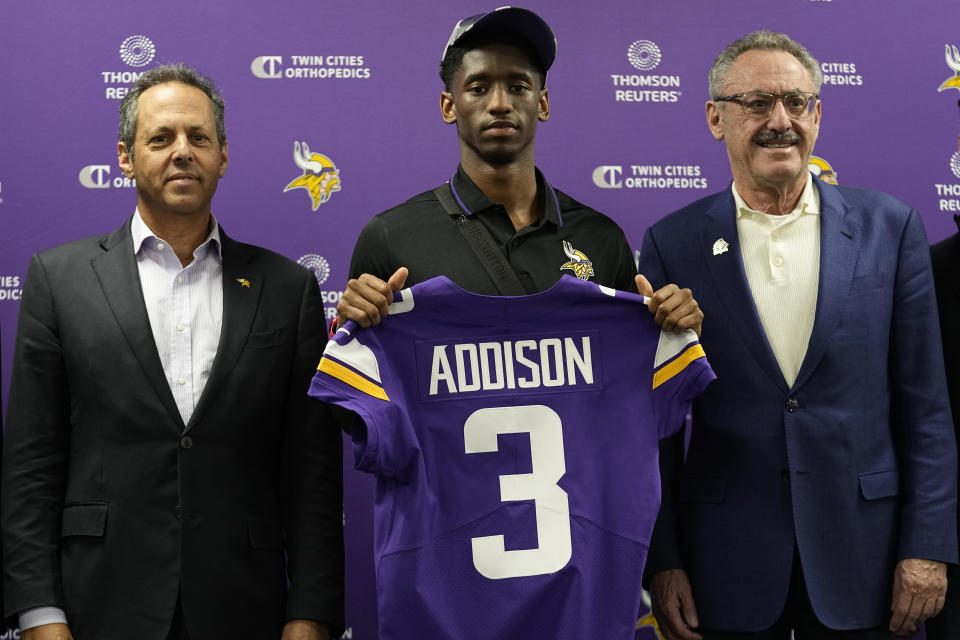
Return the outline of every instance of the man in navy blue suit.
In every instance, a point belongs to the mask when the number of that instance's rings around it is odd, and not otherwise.
[[[688,451],[675,439],[663,446],[664,498],[647,565],[656,616],[668,640],[770,638],[883,638],[914,635],[918,624],[941,609],[946,588],[946,563],[957,563],[956,451],[945,383],[936,305],[926,237],[918,212],[884,193],[828,185],[812,179],[808,167],[821,120],[821,68],[807,50],[783,34],[760,31],[732,43],[714,60],[706,116],[713,137],[725,143],[733,177],[732,187],[678,210],[646,231],[639,267],[655,288],[669,281],[694,290],[705,316],[701,340],[719,379],[695,402]]]

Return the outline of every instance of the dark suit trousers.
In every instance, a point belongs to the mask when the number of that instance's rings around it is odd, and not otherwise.
[[[178,595],[177,602],[171,627],[167,640],[190,640],[183,614],[180,598]]]
[[[798,640],[890,640],[897,637],[886,628],[840,631],[827,628],[817,619],[809,599],[798,555],[795,553],[790,586],[784,610],[779,619],[771,628],[758,632],[744,632],[714,631],[707,629],[698,630],[705,640],[790,640],[794,638]]]

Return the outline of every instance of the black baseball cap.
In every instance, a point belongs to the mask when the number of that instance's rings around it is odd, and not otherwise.
[[[557,46],[556,39],[552,31],[545,21],[532,11],[519,7],[506,6],[495,9],[489,12],[478,14],[458,21],[444,49],[441,61],[445,60],[449,49],[460,41],[468,34],[491,28],[502,28],[514,31],[529,43],[545,71],[549,69],[555,59]]]

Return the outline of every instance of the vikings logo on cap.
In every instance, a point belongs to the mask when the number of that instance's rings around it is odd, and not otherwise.
[[[834,185],[838,185],[837,173],[827,161],[817,156],[811,156],[808,167],[813,176],[826,183]]]
[[[960,91],[960,52],[956,46],[945,45],[945,57],[948,67],[955,72],[954,76],[944,81],[938,89],[938,92],[950,88],[954,88]]]
[[[304,188],[309,192],[312,203],[312,210],[316,211],[320,205],[328,201],[333,193],[341,190],[341,182],[338,169],[331,159],[324,155],[311,152],[306,142],[294,142],[294,160],[297,166],[303,170],[303,175],[293,180],[284,188],[284,192],[299,188]]]
[[[573,248],[573,246],[567,241],[563,241],[562,244],[564,253],[570,260],[560,267],[561,270],[572,270],[578,279],[587,280],[595,274],[593,267],[592,261],[582,252]]]

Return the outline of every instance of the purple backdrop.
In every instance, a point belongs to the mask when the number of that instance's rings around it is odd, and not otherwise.
[[[233,237],[271,247],[315,269],[331,313],[346,281],[350,253],[359,230],[372,215],[449,178],[457,162],[456,132],[440,120],[437,63],[455,20],[493,7],[466,1],[389,3],[367,0],[346,3],[282,0],[270,3],[172,0],[162,5],[95,1],[80,3],[3,2],[0,7],[0,318],[3,327],[2,394],[6,397],[20,290],[30,254],[64,241],[114,229],[135,209],[135,192],[116,166],[116,110],[124,87],[140,72],[156,63],[184,61],[212,76],[224,91],[231,164],[214,201],[214,213]],[[538,134],[538,163],[553,184],[617,219],[636,248],[648,224],[689,201],[726,187],[730,175],[723,146],[712,139],[705,124],[706,74],[714,55],[730,41],[757,27],[785,31],[806,45],[824,65],[823,122],[816,154],[844,185],[880,188],[920,209],[932,242],[955,231],[952,214],[960,211],[959,90],[937,88],[958,72],[945,62],[945,45],[960,46],[960,5],[954,0],[687,0],[682,3],[618,0],[590,4],[532,0],[525,5],[541,14],[555,30],[559,44],[557,61],[548,78],[553,114]],[[372,481],[355,472],[347,459],[345,521],[348,549],[348,638],[375,639],[371,525]],[[297,141],[340,171],[326,201],[314,203],[305,188],[284,188],[304,173],[293,158]],[[654,638],[651,629],[641,629],[637,637]]]

